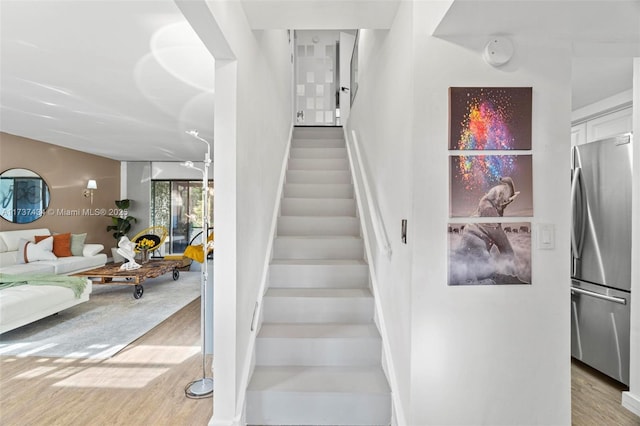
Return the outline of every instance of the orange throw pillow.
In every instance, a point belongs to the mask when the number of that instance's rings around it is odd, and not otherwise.
[[[56,257],[68,257],[72,256],[71,247],[71,233],[65,233],[63,234],[57,234],[53,235],[53,252]],[[41,236],[35,236],[35,242],[37,243],[42,240],[46,238],[50,237],[50,235],[45,235]]]

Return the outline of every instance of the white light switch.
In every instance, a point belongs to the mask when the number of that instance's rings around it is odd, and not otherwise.
[[[551,250],[555,248],[555,229],[553,224],[539,224],[537,230],[538,228],[537,237],[537,241],[538,249],[547,250]]]

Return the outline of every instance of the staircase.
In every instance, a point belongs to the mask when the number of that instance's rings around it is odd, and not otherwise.
[[[256,365],[247,390],[246,420],[249,425],[388,425],[391,421],[391,402],[390,389],[381,366],[382,343],[374,318],[374,301],[368,286],[368,267],[364,259],[364,250],[342,128],[295,128],[269,275],[269,287],[263,300],[263,322],[257,337],[255,356]]]

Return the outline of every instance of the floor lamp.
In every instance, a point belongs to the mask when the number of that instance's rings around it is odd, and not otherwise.
[[[204,166],[203,170],[194,166],[193,162],[189,161],[183,163],[184,166],[190,168],[200,171],[203,175],[202,184],[202,234],[204,257],[201,278],[201,327],[202,349],[202,378],[189,383],[185,389],[185,393],[188,397],[195,398],[201,398],[209,396],[213,393],[213,378],[206,377],[206,338],[205,327],[208,273],[208,263],[207,259],[208,251],[208,243],[207,239],[208,227],[208,170],[211,163],[210,152],[211,148],[209,142],[199,136],[197,130],[191,130],[186,133],[207,144],[207,151],[205,155]]]

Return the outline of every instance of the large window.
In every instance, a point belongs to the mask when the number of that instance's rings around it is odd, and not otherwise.
[[[166,180],[154,180],[151,187],[152,191],[151,216],[153,226],[165,226],[169,231],[169,236],[162,250],[161,254],[179,253],[183,252],[189,243],[202,229],[202,215],[203,211],[202,200],[202,181]],[[209,226],[213,226],[213,217],[214,189],[213,181],[209,181]]]

